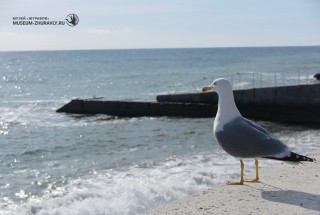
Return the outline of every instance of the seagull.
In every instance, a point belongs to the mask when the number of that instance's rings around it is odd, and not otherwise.
[[[215,80],[214,80],[212,84],[203,88],[201,92],[206,92],[210,90],[216,91],[219,97],[217,114],[214,121],[213,132],[216,139],[221,147],[229,154],[240,159],[241,169],[241,177],[240,182],[228,182],[227,185],[242,185],[244,182],[243,174],[244,168],[244,164],[242,159],[249,158],[255,159],[256,173],[256,178],[254,179],[244,180],[247,182],[259,182],[258,167],[258,159],[269,159],[289,162],[298,163],[302,161],[306,161],[313,162],[314,159],[291,152],[289,148],[281,141],[273,137],[261,126],[243,117],[237,108],[234,99],[232,88],[227,79],[220,78]]]

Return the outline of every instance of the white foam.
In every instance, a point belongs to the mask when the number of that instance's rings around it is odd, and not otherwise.
[[[47,191],[40,197],[31,197],[28,202],[17,206],[14,212],[23,214],[27,213],[40,214],[96,214],[137,214],[166,203],[209,188],[217,184],[222,183],[239,176],[240,170],[239,160],[225,154],[220,150],[216,151],[217,152],[198,155],[186,158],[173,156],[160,163],[151,163],[147,165],[135,165],[126,170],[93,170],[91,176],[84,178],[80,178],[70,181],[66,186],[55,188],[49,186]],[[246,165],[246,172],[252,172],[254,169],[254,163],[251,159]]]
[[[27,212],[41,214],[136,214],[165,203],[181,198],[199,191],[207,189],[219,183],[222,183],[238,174],[239,169],[238,160],[228,156],[216,162],[218,156],[206,154],[207,155],[198,155],[191,158],[182,158],[172,157],[164,162],[145,167],[139,166],[132,166],[128,171],[110,170],[94,171],[90,177],[79,179],[75,179],[65,186],[55,189],[47,190],[43,196],[39,197],[30,198],[28,202],[17,207],[15,212],[25,213]]]

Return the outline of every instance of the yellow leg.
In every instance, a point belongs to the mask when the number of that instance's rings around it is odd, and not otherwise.
[[[259,160],[255,159],[256,173],[256,178],[254,179],[250,179],[244,180],[247,182],[258,182],[259,178],[258,173],[258,161]]]
[[[244,179],[243,180],[244,165],[243,161],[240,159],[241,167],[241,177],[240,182],[227,182],[227,185],[243,185]]]

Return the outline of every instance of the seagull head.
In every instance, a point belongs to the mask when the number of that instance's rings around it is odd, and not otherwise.
[[[219,95],[222,92],[228,91],[232,91],[232,88],[228,80],[223,78],[219,78],[219,79],[214,80],[211,85],[207,86],[202,89],[202,92],[206,92],[212,90],[216,91]]]

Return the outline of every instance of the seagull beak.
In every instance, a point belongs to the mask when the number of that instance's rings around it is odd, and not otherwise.
[[[213,89],[213,87],[205,86],[207,87],[203,87],[202,92],[206,92]]]

